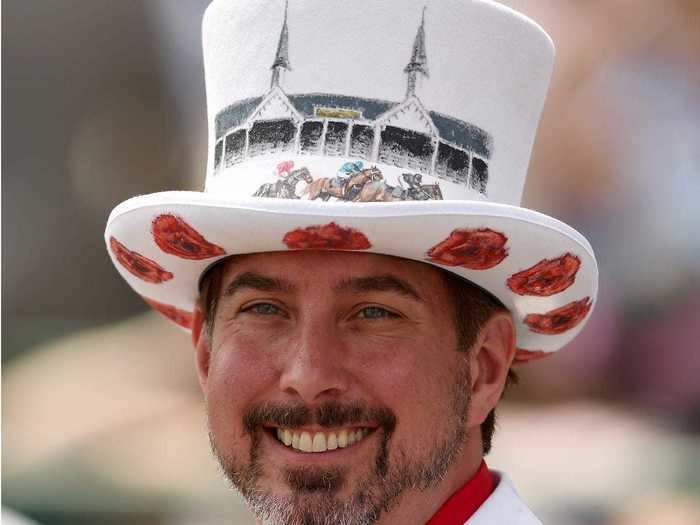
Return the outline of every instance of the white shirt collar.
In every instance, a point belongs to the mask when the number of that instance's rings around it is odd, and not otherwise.
[[[541,521],[533,514],[520,498],[507,475],[497,471],[491,471],[497,484],[495,490],[464,525],[542,525]]]

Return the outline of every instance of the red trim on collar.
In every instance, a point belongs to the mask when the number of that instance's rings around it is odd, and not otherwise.
[[[447,500],[425,525],[462,525],[469,519],[491,494],[495,488],[493,478],[484,460],[474,476]]]

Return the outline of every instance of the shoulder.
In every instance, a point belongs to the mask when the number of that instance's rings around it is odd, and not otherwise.
[[[498,471],[491,471],[495,477],[496,487],[491,495],[464,525],[498,525],[506,523],[510,525],[542,525],[542,523],[530,510],[520,498],[508,476]]]

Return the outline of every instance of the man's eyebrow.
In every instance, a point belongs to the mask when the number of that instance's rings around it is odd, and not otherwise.
[[[421,302],[425,302],[424,298],[418,293],[414,287],[407,282],[399,278],[392,275],[382,275],[352,278],[345,279],[335,287],[337,291],[346,292],[346,291],[355,292],[379,291],[388,292],[394,292]]]
[[[224,297],[229,297],[233,295],[238,291],[242,289],[251,289],[268,292],[288,292],[294,289],[292,284],[281,279],[267,276],[253,272],[244,272],[236,277],[226,287],[223,294]]]

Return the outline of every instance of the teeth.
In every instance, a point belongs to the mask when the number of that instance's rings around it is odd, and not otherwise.
[[[277,428],[275,432],[278,440],[287,446],[303,452],[311,452],[318,453],[347,447],[359,442],[369,434],[369,429],[365,428],[352,431],[344,430],[337,432],[317,432],[313,434],[306,432],[295,432],[289,429]]]
[[[319,432],[314,435],[312,445],[312,452],[322,452],[326,451],[326,438],[325,434]]]
[[[327,441],[327,450],[334,450],[338,448],[338,444],[336,434],[334,433],[329,433]]]
[[[299,442],[299,449],[304,452],[312,452],[312,442],[310,434],[307,432],[302,432]]]

